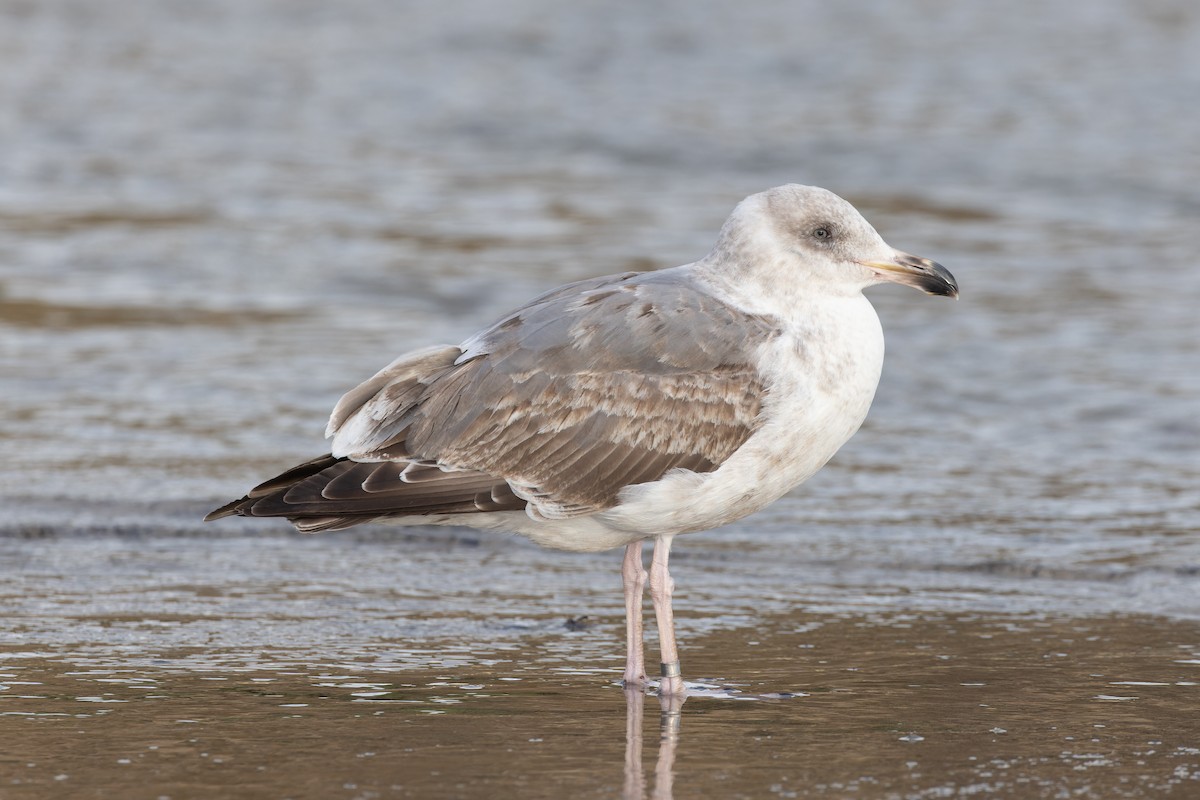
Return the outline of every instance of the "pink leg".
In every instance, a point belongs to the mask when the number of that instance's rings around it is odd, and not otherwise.
[[[643,646],[643,620],[642,607],[647,574],[642,563],[642,542],[638,541],[627,545],[622,566],[622,576],[624,589],[627,629],[627,659],[623,679],[624,686],[644,687],[647,683]]]
[[[655,610],[658,627],[660,644],[662,678],[659,692],[660,696],[683,695],[685,691],[681,675],[677,648],[673,626],[673,615],[671,599],[674,588],[674,584],[668,572],[668,560],[673,536],[659,536],[656,542],[649,577],[650,594]]]

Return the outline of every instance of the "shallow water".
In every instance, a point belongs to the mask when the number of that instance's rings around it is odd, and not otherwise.
[[[621,614],[607,593],[580,588],[578,569],[550,588],[540,618],[516,617],[521,605],[507,587],[453,591],[431,620],[399,595],[385,613],[373,588],[385,564],[360,565],[356,589],[329,584],[338,552],[328,545],[293,552],[284,590],[234,572],[204,569],[212,550],[189,537],[170,547],[134,547],[127,539],[98,542],[106,549],[108,591],[89,596],[90,575],[79,589],[23,593],[22,607],[6,621],[0,656],[0,719],[8,735],[1,760],[5,797],[657,797],[949,797],[979,794],[1013,797],[1190,795],[1200,779],[1200,756],[1194,720],[1200,709],[1200,626],[1150,617],[866,609],[837,611],[803,606],[757,615],[744,626],[712,628],[702,614],[684,611],[680,625],[691,694],[682,705],[620,688]],[[478,545],[444,547],[441,560],[456,568]],[[68,582],[38,563],[39,580]],[[259,548],[289,550],[287,541],[269,538]],[[121,601],[123,595],[146,594],[138,605]]]
[[[6,539],[0,553],[7,575],[0,626],[0,768],[3,797],[658,797],[953,797],[970,795],[1156,797],[1174,790],[1187,797],[1200,780],[1200,624],[1157,616],[1098,612],[1087,590],[1068,597],[1059,578],[989,576],[972,584],[955,575],[908,588],[800,564],[785,570],[754,554],[699,546],[676,563],[678,626],[690,695],[680,708],[617,686],[623,664],[623,617],[614,555],[548,554],[526,543],[467,538],[422,540],[416,532],[395,541],[383,535],[135,538],[126,536]],[[1124,589],[1117,584],[1109,608],[1118,609]]]
[[[569,5],[530,0],[445,4],[45,0],[0,4],[0,237],[0,646],[7,655],[0,720],[7,793],[136,795],[207,796],[223,785],[257,796],[484,795],[495,785],[513,794],[652,795],[660,751],[654,698],[644,717],[643,785],[626,766],[626,698],[610,684],[620,660],[617,557],[554,554],[508,538],[466,532],[369,530],[306,540],[270,523],[197,520],[259,479],[322,451],[322,422],[340,393],[406,349],[460,339],[541,289],[582,276],[677,265],[703,255],[732,205],[747,193],[790,180],[825,185],[851,199],[895,246],[946,263],[964,288],[958,304],[887,286],[872,291],[890,343],[884,377],[868,424],[820,475],[766,511],[715,534],[680,539],[673,552],[687,677],[734,683],[746,694],[806,691],[807,697],[751,702],[696,696],[684,706],[670,770],[678,796],[778,796],[947,797],[979,793],[1186,796],[1195,765],[1194,627],[1200,615],[1200,328],[1198,324],[1200,9],[1183,0],[1075,5],[799,2]],[[357,688],[317,683],[413,684],[408,700],[368,712]],[[914,680],[929,667],[914,642],[925,642],[980,678]],[[816,665],[793,640],[808,628],[835,666]],[[563,620],[587,616],[594,626],[564,633]]]

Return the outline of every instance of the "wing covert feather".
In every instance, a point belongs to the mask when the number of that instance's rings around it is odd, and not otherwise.
[[[440,369],[432,380],[417,380],[421,395],[413,401],[411,372],[402,371],[403,391],[392,393],[386,384],[361,406],[381,421],[372,429],[375,435],[334,453],[360,460],[379,460],[400,451],[409,456],[504,478],[547,516],[568,516],[613,506],[623,486],[655,480],[674,467],[711,472],[757,430],[765,386],[754,364],[754,350],[775,334],[771,321],[740,312],[662,272],[583,282],[546,295],[464,343],[455,367],[445,370],[444,354],[431,362]]]

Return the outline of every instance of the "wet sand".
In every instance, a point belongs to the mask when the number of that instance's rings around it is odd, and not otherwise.
[[[105,611],[72,592],[70,574],[52,575],[48,559],[70,566],[69,550],[95,551],[92,539],[48,540],[35,566],[43,597],[22,596],[19,612],[7,618],[0,654],[0,723],[3,737],[1,798],[395,797],[868,797],[1187,797],[1200,786],[1200,624],[1146,616],[908,610],[836,611],[801,607],[727,618],[714,627],[681,601],[684,666],[694,692],[679,709],[660,709],[657,697],[620,689],[621,626],[616,585],[610,602],[598,589],[563,600],[551,584],[543,595],[501,582],[490,588],[491,601],[426,603],[426,612],[411,620],[398,596],[393,617],[380,605],[374,622],[365,622],[363,590],[323,585],[301,552],[289,581],[295,592],[280,592],[268,569],[257,582],[214,572],[160,585],[157,596],[145,588],[163,552],[133,540],[115,540],[102,569],[111,579],[105,596],[126,598]],[[469,544],[440,551],[450,575],[488,550]],[[182,540],[172,551],[199,562],[212,542]],[[280,549],[280,539],[259,543],[264,553]]]

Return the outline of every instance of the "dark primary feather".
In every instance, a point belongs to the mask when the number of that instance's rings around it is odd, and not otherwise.
[[[472,471],[448,472],[432,468],[440,477],[425,473],[418,482],[405,480],[403,464],[359,462],[324,456],[299,466],[253,489],[247,496],[211,512],[205,521],[233,515],[264,517],[279,516],[290,518],[302,530],[331,530],[387,516],[418,514],[445,514],[524,509],[526,502],[514,494],[507,483],[486,474]]]
[[[304,530],[333,529],[380,517],[524,509],[529,499],[537,516],[567,517],[610,508],[624,486],[656,480],[675,467],[707,473],[727,459],[757,428],[765,390],[752,359],[753,350],[776,333],[769,319],[745,315],[665,273],[634,273],[573,283],[541,296],[459,347],[430,348],[400,359],[342,397],[331,419],[335,451],[349,458],[322,457],[295,467],[209,515],[286,516]]]

